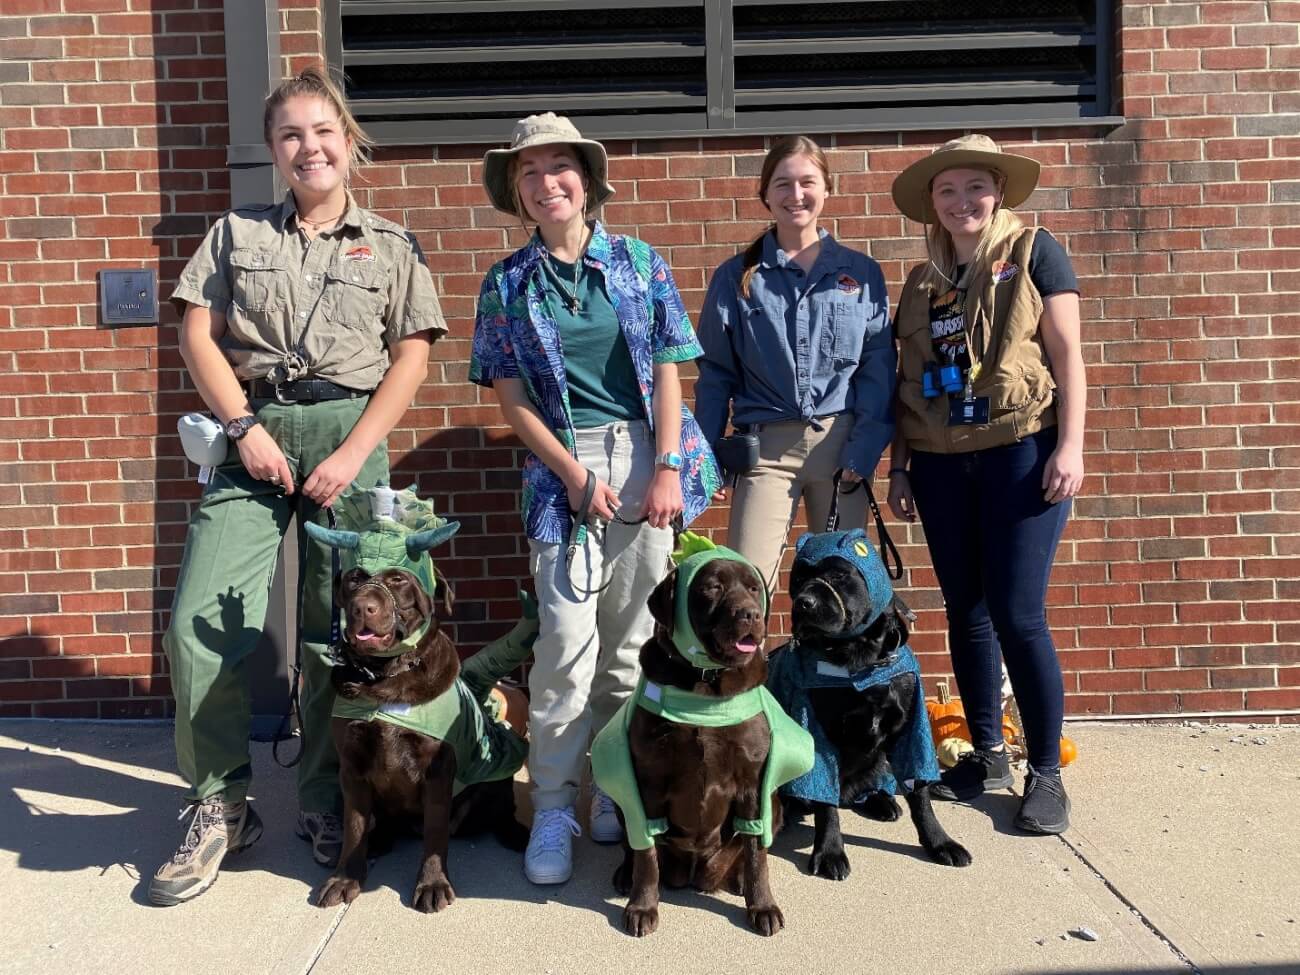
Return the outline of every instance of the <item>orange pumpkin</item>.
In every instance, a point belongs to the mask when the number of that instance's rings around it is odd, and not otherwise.
[[[497,720],[505,720],[519,736],[527,736],[529,701],[520,688],[512,685],[498,683],[490,691],[496,713],[492,716]]]
[[[937,745],[947,738],[956,737],[969,741],[971,736],[964,714],[964,709],[960,701],[952,698],[946,681],[940,681],[937,685],[938,700],[932,701],[927,699],[926,706],[933,737]]]
[[[1020,731],[1013,720],[1009,715],[1004,714],[1002,721],[1002,730],[1004,739],[1007,743],[1012,744],[1016,743],[1020,738]]]
[[[1077,748],[1074,742],[1070,739],[1066,737],[1062,737],[1060,743],[1060,762],[1062,766],[1070,765],[1077,758],[1078,754]]]

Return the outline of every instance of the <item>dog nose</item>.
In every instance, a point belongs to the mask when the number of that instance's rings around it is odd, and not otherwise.
[[[797,611],[808,613],[816,609],[817,603],[816,599],[809,593],[805,591],[797,596],[793,603],[793,609]]]
[[[760,618],[760,614],[757,608],[751,605],[746,606],[741,606],[735,614],[736,621],[744,623],[752,623],[757,622]]]

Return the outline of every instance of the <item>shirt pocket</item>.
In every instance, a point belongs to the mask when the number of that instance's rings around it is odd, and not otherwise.
[[[325,272],[326,283],[324,297],[325,313],[329,321],[360,329],[372,328],[376,323],[381,323],[386,301],[387,269],[374,262],[345,261],[337,260]]]
[[[248,312],[265,312],[284,306],[289,290],[289,269],[276,252],[262,248],[235,248],[229,258],[232,271],[232,302],[240,308]]]
[[[853,300],[831,301],[827,306],[829,323],[831,354],[837,365],[857,364],[861,359],[863,347],[866,340],[866,308],[861,302]]]

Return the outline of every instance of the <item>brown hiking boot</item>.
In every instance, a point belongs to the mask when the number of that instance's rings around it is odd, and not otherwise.
[[[171,859],[159,868],[149,884],[149,900],[156,905],[169,906],[179,904],[200,895],[214,883],[225,854],[241,852],[259,839],[263,828],[260,818],[247,800],[227,805],[222,795],[218,794],[182,810],[181,819],[192,810],[193,815],[183,843]]]

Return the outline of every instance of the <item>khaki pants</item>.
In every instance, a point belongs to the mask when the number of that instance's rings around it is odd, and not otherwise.
[[[730,512],[728,545],[755,563],[772,590],[776,587],[780,561],[801,497],[805,501],[808,530],[824,532],[831,504],[834,472],[840,467],[840,458],[855,418],[849,412],[820,421],[824,428],[820,433],[804,421],[786,421],[763,425],[759,430],[760,456],[759,465],[738,480]],[[864,526],[867,506],[865,489],[839,496],[839,527],[845,530]]]
[[[298,513],[299,597],[303,671],[300,701],[303,723],[303,755],[297,770],[299,801],[304,812],[336,812],[339,805],[338,762],[329,728],[334,695],[329,679],[328,649],[332,585],[330,548],[307,537],[302,525],[306,518],[326,525],[326,511],[299,493],[302,482],[345,438],[360,417],[368,397],[305,404],[253,403],[259,419],[287,456],[296,489],[292,496],[247,474],[232,443],[226,463],[217,468],[191,521],[173,602],[171,621],[163,639],[176,701],[175,737],[179,770],[188,783],[191,802],[222,792],[231,802],[245,798],[251,774],[248,744],[251,720],[247,661],[261,637],[278,550],[293,513]],[[388,478],[387,446],[381,443],[365,462],[355,481],[366,488]]]
[[[627,526],[616,521],[603,526],[596,523],[566,569],[565,543],[545,543],[530,539],[531,567],[538,599],[540,628],[530,672],[529,768],[535,810],[573,806],[585,766],[590,741],[634,690],[639,674],[639,650],[654,631],[646,600],[668,571],[667,560],[673,545],[672,530],[652,528],[647,522]],[[654,473],[655,444],[646,422],[622,422],[576,432],[577,459],[619,493],[624,518],[641,518],[644,499]],[[605,587],[598,593],[583,593]]]

